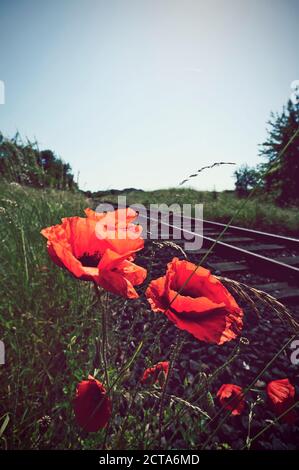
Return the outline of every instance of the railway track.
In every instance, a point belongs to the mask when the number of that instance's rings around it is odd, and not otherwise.
[[[266,278],[266,282],[258,283],[253,286],[270,294],[285,303],[295,302],[299,300],[299,239],[235,226],[231,226],[221,235],[226,226],[221,223],[208,220],[189,218],[177,216],[155,213],[151,211],[150,215],[139,214],[139,221],[147,222],[148,231],[157,233],[160,240],[169,240],[181,245],[186,241],[186,237],[192,236],[203,244],[200,249],[188,251],[192,258],[196,257],[199,262],[212,246],[212,257],[208,256],[204,263],[212,272],[218,275],[234,277],[238,273],[254,272]],[[198,233],[194,232],[195,225],[202,224],[202,230]],[[187,221],[190,228],[184,228]]]

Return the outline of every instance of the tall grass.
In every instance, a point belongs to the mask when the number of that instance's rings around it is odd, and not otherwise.
[[[90,309],[93,294],[89,284],[76,282],[59,269],[55,269],[46,252],[45,242],[40,234],[41,228],[57,223],[63,217],[82,213],[82,209],[88,205],[85,199],[81,194],[50,190],[40,191],[17,185],[2,183],[0,190],[0,227],[1,247],[0,336],[5,345],[6,363],[0,367],[1,380],[0,417],[8,413],[9,421],[7,428],[1,439],[1,447],[30,448],[37,446],[49,414],[51,419],[47,426],[52,430],[52,443],[58,448],[63,437],[65,447],[74,445],[71,423],[69,397],[73,395],[75,383],[89,372],[82,369],[82,364],[87,364],[92,360],[94,353],[95,336],[99,334],[99,320]]]
[[[242,202],[232,191],[217,192],[213,191],[199,191],[189,188],[171,188],[152,191],[127,191],[123,193],[126,198],[128,204],[133,204],[137,203],[146,205],[153,204],[160,204],[164,203],[169,205],[174,204],[203,204],[203,213],[205,219],[227,223],[236,212]],[[258,195],[247,202],[243,210],[234,218],[234,225],[238,225],[251,228],[283,234],[287,234],[298,236],[299,232],[299,212],[297,207],[282,208],[274,204],[270,197],[263,195]],[[100,202],[106,200],[117,204],[117,195],[106,195],[96,198]]]

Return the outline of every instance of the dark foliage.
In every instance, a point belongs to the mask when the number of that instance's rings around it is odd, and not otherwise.
[[[0,178],[10,182],[16,182],[20,184],[40,188],[51,187],[49,188],[73,190],[77,189],[77,185],[72,174],[70,165],[64,162],[50,150],[39,150],[37,144],[29,141],[24,142],[18,133],[13,139],[6,139],[0,132]]]
[[[261,170],[265,172],[264,181],[264,188],[267,193],[271,193],[274,197],[275,201],[281,205],[299,204],[299,132],[297,132],[299,127],[299,104],[293,104],[290,100],[281,114],[272,114],[269,123],[268,137],[267,141],[262,144],[260,154],[268,160],[261,166]]]
[[[246,196],[251,189],[256,185],[259,179],[259,171],[254,168],[249,167],[246,163],[245,165],[241,166],[239,169],[234,172],[234,175],[236,179],[235,185],[236,191],[239,196]]]

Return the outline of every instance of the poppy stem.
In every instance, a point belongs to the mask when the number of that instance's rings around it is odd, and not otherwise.
[[[143,341],[141,341],[137,347],[133,355],[132,356],[121,369],[118,375],[107,390],[107,394],[109,394],[114,387],[120,380],[129,369],[136,359],[140,353],[142,349],[143,345]],[[94,415],[99,409],[102,405],[104,398],[102,398],[99,402],[97,406],[95,408],[93,412],[90,416],[85,426],[87,425]]]
[[[107,359],[106,353],[107,339],[107,314],[109,295],[107,291],[105,294],[104,302],[103,303],[101,293],[98,288],[97,284],[94,284],[96,296],[99,301],[101,302],[102,308],[102,329],[101,333],[102,333],[101,347],[102,359],[104,368],[105,382],[109,390],[109,379]]]
[[[206,395],[209,386],[213,381],[220,373],[220,372],[236,359],[239,354],[240,350],[240,343],[238,343],[233,350],[230,356],[225,363],[215,370],[212,375],[208,376],[206,379],[206,383],[200,385],[199,389],[197,389],[195,394],[191,395],[189,401],[194,405],[200,402]],[[186,407],[182,406],[174,416],[168,420],[165,425],[165,429],[175,422],[180,418],[185,415],[186,411],[187,411]],[[194,378],[194,381],[198,379],[201,376],[202,372],[201,370]],[[171,442],[176,432],[175,430],[169,440]],[[199,395],[198,397],[198,393],[204,391]]]
[[[106,351],[107,349],[107,314],[109,298],[109,294],[107,291],[105,295],[104,304],[102,318],[102,354],[104,366],[105,381],[108,388],[109,388],[109,378],[108,367]]]
[[[281,414],[277,417],[273,419],[273,421],[266,426],[260,431],[251,438],[250,439],[250,444],[254,441],[259,437],[272,426],[275,424],[277,424],[281,418],[282,418],[294,409],[299,405],[299,400],[298,400],[291,406]],[[247,442],[246,444],[241,450],[245,449],[247,446]]]
[[[124,432],[125,432],[127,423],[132,409],[135,404],[135,402],[137,395],[139,392],[139,384],[138,384],[135,389],[133,394],[131,398],[131,402],[128,408],[125,416],[120,430],[117,436],[116,437],[116,442],[115,449],[117,449],[121,448],[120,445],[122,444],[122,440]]]
[[[159,447],[161,447],[162,434],[162,430],[164,414],[164,406],[165,398],[169,381],[173,368],[176,359],[179,354],[184,342],[184,338],[181,338],[180,334],[178,334],[174,346],[173,352],[170,359],[169,364],[169,368],[168,373],[165,380],[161,395],[161,397],[159,409]]]
[[[248,419],[248,427],[246,441],[246,446],[247,450],[250,450],[251,445],[252,441],[251,436],[251,428],[254,417],[255,416],[254,411],[255,406],[260,402],[257,400],[250,404],[250,409]]]
[[[264,367],[256,376],[252,381],[247,387],[243,389],[243,395],[245,396],[248,392],[254,385],[257,381],[268,369],[271,365],[276,359],[289,345],[296,337],[294,334],[281,348]],[[208,437],[201,447],[201,450],[205,449],[206,447],[212,440],[215,435],[225,422],[232,412],[227,411],[214,430]],[[210,426],[220,415],[225,408],[221,407],[220,409],[214,416],[209,423]],[[227,402],[227,404],[231,404],[233,400],[232,399]]]

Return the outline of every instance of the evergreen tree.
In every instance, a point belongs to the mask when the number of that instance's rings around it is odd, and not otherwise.
[[[299,127],[299,104],[293,104],[290,100],[281,114],[271,114],[271,118],[269,122],[268,139],[261,146],[260,154],[268,160],[261,165],[261,170],[265,172],[264,183],[264,187],[265,191],[271,193],[280,205],[299,204],[299,133],[294,137]],[[292,140],[289,144],[290,138]]]

